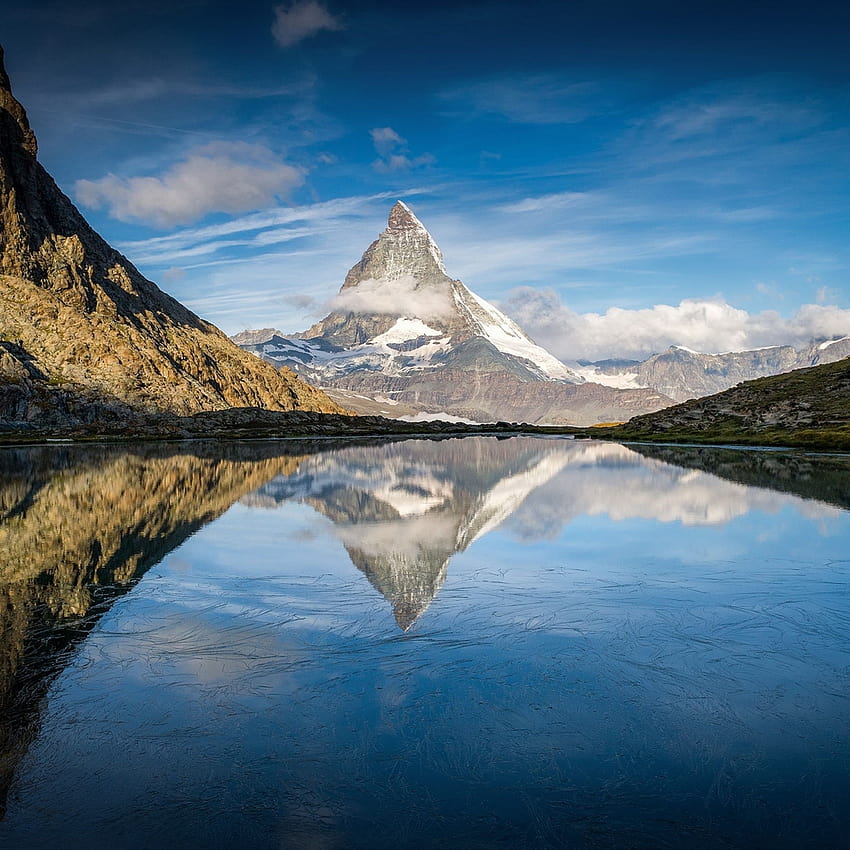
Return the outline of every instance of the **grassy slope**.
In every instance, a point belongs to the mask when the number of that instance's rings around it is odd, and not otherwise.
[[[850,357],[836,362],[746,382],[716,395],[689,401],[655,413],[636,417],[623,425],[604,429],[590,429],[591,435],[617,439],[643,439],[676,442],[727,443],[793,446],[850,450]]]

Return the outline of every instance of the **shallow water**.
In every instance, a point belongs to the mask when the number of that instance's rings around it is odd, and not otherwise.
[[[648,447],[537,438],[468,438],[379,444],[188,444],[130,449],[62,447],[0,450],[0,792],[7,796],[0,845],[11,847],[165,848],[600,847],[845,847],[850,833],[850,459],[752,451]]]

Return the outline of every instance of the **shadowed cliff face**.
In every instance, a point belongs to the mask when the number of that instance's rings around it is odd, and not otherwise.
[[[343,412],[334,402],[287,371],[281,373],[235,346],[214,326],[205,322],[141,275],[127,259],[105,242],[91,227],[36,159],[37,144],[23,108],[12,94],[0,51],[0,421],[26,422],[59,415],[52,404],[61,389],[74,400],[82,396],[88,403],[110,406],[127,416],[126,407],[180,414],[237,407]],[[76,410],[64,410],[65,418],[73,422]]]
[[[53,680],[73,658],[74,649],[104,614],[148,570],[195,531],[221,514],[237,499],[277,475],[290,473],[300,464],[300,456],[281,456],[280,448],[205,447],[201,444],[179,454],[166,447],[143,449],[31,448],[0,451],[0,812],[17,763],[37,732],[40,704]]]

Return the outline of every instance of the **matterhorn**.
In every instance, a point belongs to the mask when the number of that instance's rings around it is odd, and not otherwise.
[[[328,316],[304,332],[287,336],[276,330],[245,331],[233,340],[274,364],[289,367],[306,380],[325,389],[335,400],[356,411],[390,416],[455,417],[481,422],[502,421],[585,424],[622,419],[667,406],[671,400],[650,389],[621,390],[588,382],[531,339],[501,311],[448,274],[441,253],[432,236],[406,204],[399,200],[391,209],[387,226],[347,275]]]

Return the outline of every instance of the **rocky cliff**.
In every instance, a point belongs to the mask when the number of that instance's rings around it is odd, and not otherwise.
[[[235,407],[343,412],[339,406],[286,370],[278,371],[230,343],[226,336],[159,289],[92,229],[37,160],[37,142],[22,105],[13,97],[0,48],[0,420],[16,422],[38,421],[48,410],[70,422],[108,412],[116,416],[128,415],[128,410],[184,414]]]

